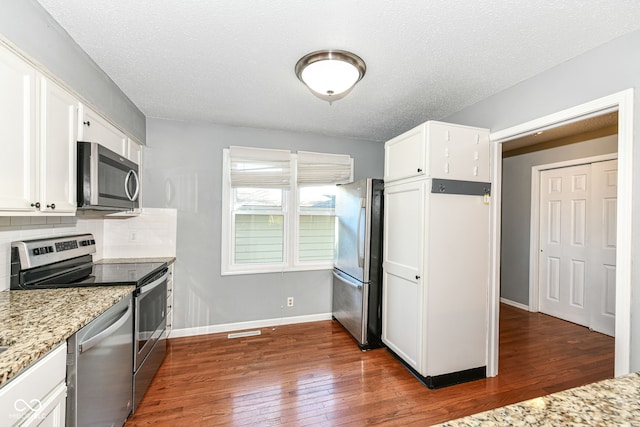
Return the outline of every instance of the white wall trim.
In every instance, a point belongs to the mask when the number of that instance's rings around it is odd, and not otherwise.
[[[491,156],[490,160],[492,181],[491,210],[490,214],[491,218],[490,231],[491,235],[490,240],[490,258],[491,262],[490,271],[490,282],[488,296],[489,300],[487,342],[487,377],[493,377],[498,375],[499,345],[499,322],[500,288],[501,242],[501,199],[502,177],[502,149],[501,144],[493,139],[490,134],[490,144]]]
[[[540,250],[539,245],[540,199],[540,175],[542,171],[567,167],[576,166],[617,159],[617,152],[587,158],[575,159],[547,164],[533,166],[531,173],[531,208],[530,227],[529,292],[529,311],[534,312],[539,312],[539,257],[538,255]]]
[[[174,329],[170,333],[169,338],[183,337],[219,333],[233,332],[243,330],[259,328],[274,327],[285,325],[321,321],[332,319],[332,313],[323,313],[319,314],[288,317],[231,323],[190,328]]]
[[[500,302],[513,307],[527,311],[530,311],[528,306],[524,304],[501,297]]]
[[[632,202],[633,166],[634,104],[634,90],[632,88],[509,128],[492,133],[490,137],[493,145],[492,156],[493,170],[499,172],[497,165],[503,160],[499,145],[507,141],[544,128],[552,128],[571,121],[581,120],[589,116],[601,114],[606,111],[618,109],[618,175],[617,248],[615,349],[615,376],[625,375],[630,372],[631,332],[631,295],[632,219],[633,215]],[[490,306],[488,377],[497,375],[499,326],[498,320],[499,306],[494,299]],[[501,187],[498,183],[498,175],[494,175],[495,188],[493,190],[494,205],[492,223],[492,230],[495,241],[499,242],[500,210],[500,201]],[[499,293],[500,284],[499,276],[493,274],[490,293]],[[499,257],[494,257],[500,246],[491,250],[494,255],[492,262],[494,271],[499,271],[500,265]]]

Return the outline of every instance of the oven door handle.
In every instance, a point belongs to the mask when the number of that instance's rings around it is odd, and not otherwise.
[[[78,346],[80,354],[89,350],[110,336],[116,331],[120,328],[131,318],[133,310],[132,307],[132,303],[129,303],[127,309],[121,317],[109,327],[103,330],[97,334],[82,342]]]
[[[156,280],[146,285],[145,285],[138,289],[137,294],[137,295],[141,295],[149,292],[158,286],[163,282],[166,281],[169,275],[169,274],[168,270],[163,276]]]

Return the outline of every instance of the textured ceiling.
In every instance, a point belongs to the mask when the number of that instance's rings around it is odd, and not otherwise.
[[[450,0],[228,0],[224,1],[208,0],[37,0],[148,117],[288,130],[379,141],[384,141],[428,119],[440,119],[530,77],[619,36],[640,29],[640,0],[543,0],[531,1],[485,0],[454,1]],[[367,74],[347,97],[330,105],[314,96],[297,80],[293,69],[299,57],[318,49],[340,49],[352,51],[366,60]]]

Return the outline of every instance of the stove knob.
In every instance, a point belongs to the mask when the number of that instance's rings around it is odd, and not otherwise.
[[[34,248],[33,250],[33,254],[36,255],[40,255],[40,248]]]

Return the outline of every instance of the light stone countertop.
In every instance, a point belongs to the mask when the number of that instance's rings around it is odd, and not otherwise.
[[[37,361],[99,315],[135,290],[135,286],[106,286],[102,287],[89,287],[31,290],[9,290],[0,292],[0,346],[9,346],[8,350],[0,353],[0,387]]]
[[[522,427],[591,426],[635,426],[640,425],[640,373],[633,373],[618,378],[610,379],[552,394],[439,424],[442,427],[483,427],[506,426]]]

